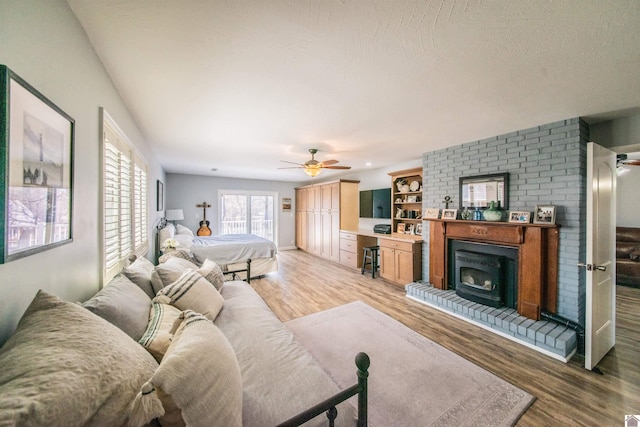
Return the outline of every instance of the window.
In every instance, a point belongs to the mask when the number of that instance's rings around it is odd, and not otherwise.
[[[277,193],[269,192],[252,192],[233,190],[219,190],[220,209],[218,229],[220,234],[253,234],[271,240],[275,242],[277,224],[275,224],[275,209],[277,197]]]
[[[125,259],[132,254],[145,257],[148,248],[147,167],[143,159],[135,152],[132,145],[112,119],[103,110],[103,272],[105,283],[116,275],[124,266]]]

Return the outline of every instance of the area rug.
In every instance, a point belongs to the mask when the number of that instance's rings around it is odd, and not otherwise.
[[[362,351],[368,354],[371,360],[369,372],[369,426],[377,427],[446,426],[513,426],[535,399],[533,396],[422,336],[394,319],[362,302],[355,302],[289,321],[284,324],[308,350],[339,387],[345,388],[357,382],[354,359],[356,354]]]

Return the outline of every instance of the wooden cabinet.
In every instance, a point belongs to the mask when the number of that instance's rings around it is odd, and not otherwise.
[[[378,238],[378,243],[380,247],[380,256],[381,260],[380,272],[380,276],[386,279],[399,284],[404,285],[421,279],[421,273],[422,241],[400,239]]]
[[[298,248],[333,261],[340,261],[340,230],[358,230],[358,181],[340,180],[296,188],[296,200],[305,200],[300,205],[296,205],[296,244]]]
[[[351,268],[360,269],[363,261],[363,247],[377,245],[377,240],[375,237],[362,235],[355,232],[340,231],[340,263]]]
[[[421,225],[422,217],[422,189],[423,185],[422,176],[422,167],[389,173],[392,179],[392,233],[409,234],[414,234],[417,226]]]

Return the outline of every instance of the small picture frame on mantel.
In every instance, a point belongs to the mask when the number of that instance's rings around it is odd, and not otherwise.
[[[406,230],[406,224],[404,223],[398,223],[397,226],[397,233],[404,234]]]
[[[457,219],[457,209],[443,209],[442,214],[442,219],[446,219],[453,220]]]
[[[534,224],[548,224],[550,225],[555,224],[556,216],[556,207],[552,205],[537,205],[535,209],[533,221]]]
[[[424,212],[423,218],[426,219],[438,219],[440,214],[440,209],[438,208],[427,208]]]
[[[531,212],[525,211],[510,211],[509,214],[509,222],[512,223],[530,223],[531,216]]]

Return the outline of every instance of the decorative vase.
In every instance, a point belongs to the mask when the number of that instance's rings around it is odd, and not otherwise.
[[[491,200],[489,207],[489,208],[485,209],[483,213],[483,216],[486,221],[500,221],[502,218],[502,211],[497,208],[496,209],[495,202]]]

